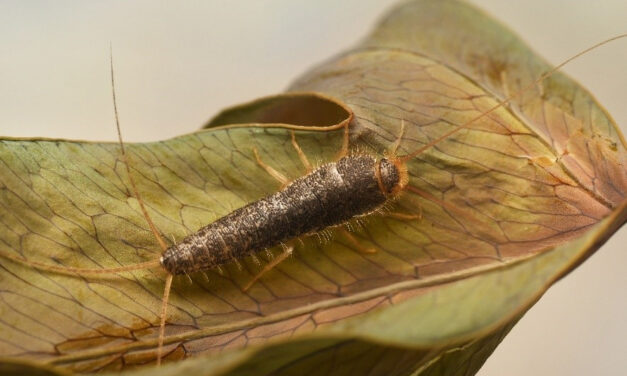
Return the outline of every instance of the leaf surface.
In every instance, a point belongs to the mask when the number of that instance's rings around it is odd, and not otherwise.
[[[564,75],[556,74],[505,107],[493,112],[408,162],[411,190],[390,205],[390,211],[422,215],[422,220],[402,220],[371,214],[354,233],[362,245],[378,251],[367,255],[337,233],[330,242],[307,236],[294,253],[245,292],[240,291],[270,259],[262,253],[262,266],[251,259],[194,277],[191,286],[184,278],[175,280],[168,310],[166,346],[168,364],[158,370],[148,367],[135,372],[166,375],[188,372],[211,375],[330,374],[433,375],[474,373],[515,322],[551,284],[589,256],[625,221],[627,180],[625,142],[613,121],[588,93]],[[453,1],[409,1],[391,12],[363,43],[309,72],[295,82],[288,93],[227,109],[207,124],[208,129],[161,142],[128,145],[132,175],[158,229],[173,242],[239,207],[278,190],[281,185],[256,164],[251,148],[257,148],[263,160],[292,179],[306,173],[291,143],[289,130],[297,125],[296,138],[307,156],[318,163],[333,161],[341,147],[343,122],[350,122],[350,148],[382,156],[399,137],[403,121],[406,125],[398,153],[409,153],[484,112],[550,69],[510,32],[466,3]],[[24,259],[51,264],[85,268],[118,267],[158,258],[160,250],[133,195],[118,145],[57,140],[4,140],[0,144],[0,252]],[[0,257],[0,355],[12,361],[6,367],[53,365],[67,371],[87,372],[128,370],[154,362],[164,271],[152,269],[100,278],[70,276],[38,270]]]

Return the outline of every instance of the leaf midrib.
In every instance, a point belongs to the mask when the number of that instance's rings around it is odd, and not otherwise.
[[[404,291],[444,284],[468,278],[495,270],[512,267],[536,255],[526,255],[516,259],[502,261],[498,264],[484,265],[454,273],[415,280],[405,281],[355,294],[350,296],[331,299],[257,318],[240,321],[232,324],[225,324],[192,331],[173,336],[167,336],[162,344],[166,345],[218,335],[252,327],[279,322],[298,316],[329,308],[357,303],[375,298],[379,296],[383,296]],[[81,351],[67,355],[58,356],[47,360],[45,364],[63,364],[87,360],[114,354],[118,354],[133,351],[153,348],[157,346],[158,339],[148,340],[101,349]]]

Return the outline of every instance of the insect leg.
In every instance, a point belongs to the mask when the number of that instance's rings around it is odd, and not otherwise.
[[[253,150],[257,163],[270,175],[278,181],[284,186],[288,184],[289,180],[282,174],[261,160],[261,159],[256,148],[253,148]]]
[[[359,251],[363,253],[372,254],[377,252],[378,251],[374,248],[370,247],[371,248],[364,247],[362,243],[353,235],[347,230],[343,228],[340,228],[340,233]]]
[[[313,170],[312,166],[309,161],[307,157],[298,144],[296,140],[294,131],[291,131],[291,141],[294,148],[295,148],[302,163],[306,169],[306,172],[309,173]]]
[[[288,257],[292,254],[294,247],[292,244],[286,246],[284,251],[278,257],[274,259],[264,266],[264,268],[250,281],[242,288],[242,291],[245,292],[257,282],[262,276]]]
[[[418,214],[412,214],[400,212],[388,211],[381,211],[379,216],[390,218],[394,218],[394,219],[411,221],[412,220],[421,220],[423,217],[422,209],[422,205],[416,200],[409,196],[404,196],[403,199],[410,201],[412,205],[418,209]],[[414,189],[415,190],[419,190],[414,187],[408,188],[407,184],[403,189],[411,190]]]

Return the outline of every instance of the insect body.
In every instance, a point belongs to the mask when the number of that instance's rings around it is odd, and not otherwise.
[[[384,158],[379,159],[366,155],[344,156],[339,161],[323,165],[310,173],[293,181],[282,190],[238,209],[201,229],[165,251],[160,261],[164,268],[171,274],[180,274],[209,269],[237,260],[302,235],[317,232],[329,227],[343,224],[355,217],[366,215],[378,209],[389,200],[394,198],[407,184],[407,171],[400,162]]]

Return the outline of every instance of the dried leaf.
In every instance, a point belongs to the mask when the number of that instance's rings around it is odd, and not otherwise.
[[[556,74],[519,98],[409,161],[410,184],[421,193],[405,192],[391,210],[422,215],[423,219],[410,221],[371,215],[356,235],[365,247],[376,247],[377,253],[365,254],[339,236],[328,242],[308,237],[293,256],[265,275],[245,294],[241,290],[262,267],[250,258],[219,272],[195,276],[193,285],[175,281],[169,308],[166,344],[169,363],[158,370],[147,366],[136,373],[238,375],[327,373],[400,375],[473,374],[515,322],[551,284],[589,256],[627,219],[625,142],[611,119],[589,94],[564,75]],[[292,85],[291,92],[317,92],[325,94],[284,94],[226,110],[207,125],[207,130],[157,143],[128,145],[132,174],[159,230],[177,240],[238,207],[279,189],[279,184],[257,165],[250,149],[257,147],[263,159],[290,178],[305,173],[284,123],[325,129],[297,131],[297,140],[310,159],[334,160],[343,138],[337,126],[355,116],[350,127],[352,148],[375,154],[385,153],[398,138],[403,120],[408,127],[400,145],[401,154],[409,153],[481,113],[551,69],[507,30],[467,4],[453,1],[412,1],[394,10],[360,46],[314,69]],[[158,246],[133,196],[118,145],[69,141],[4,139],[0,145],[0,251],[34,261],[84,268],[126,266],[158,257]],[[0,354],[7,359],[0,370],[53,372],[38,365],[51,364],[63,370],[84,372],[128,370],[154,361],[164,272],[148,270],[101,278],[76,277],[41,271],[1,258]]]

